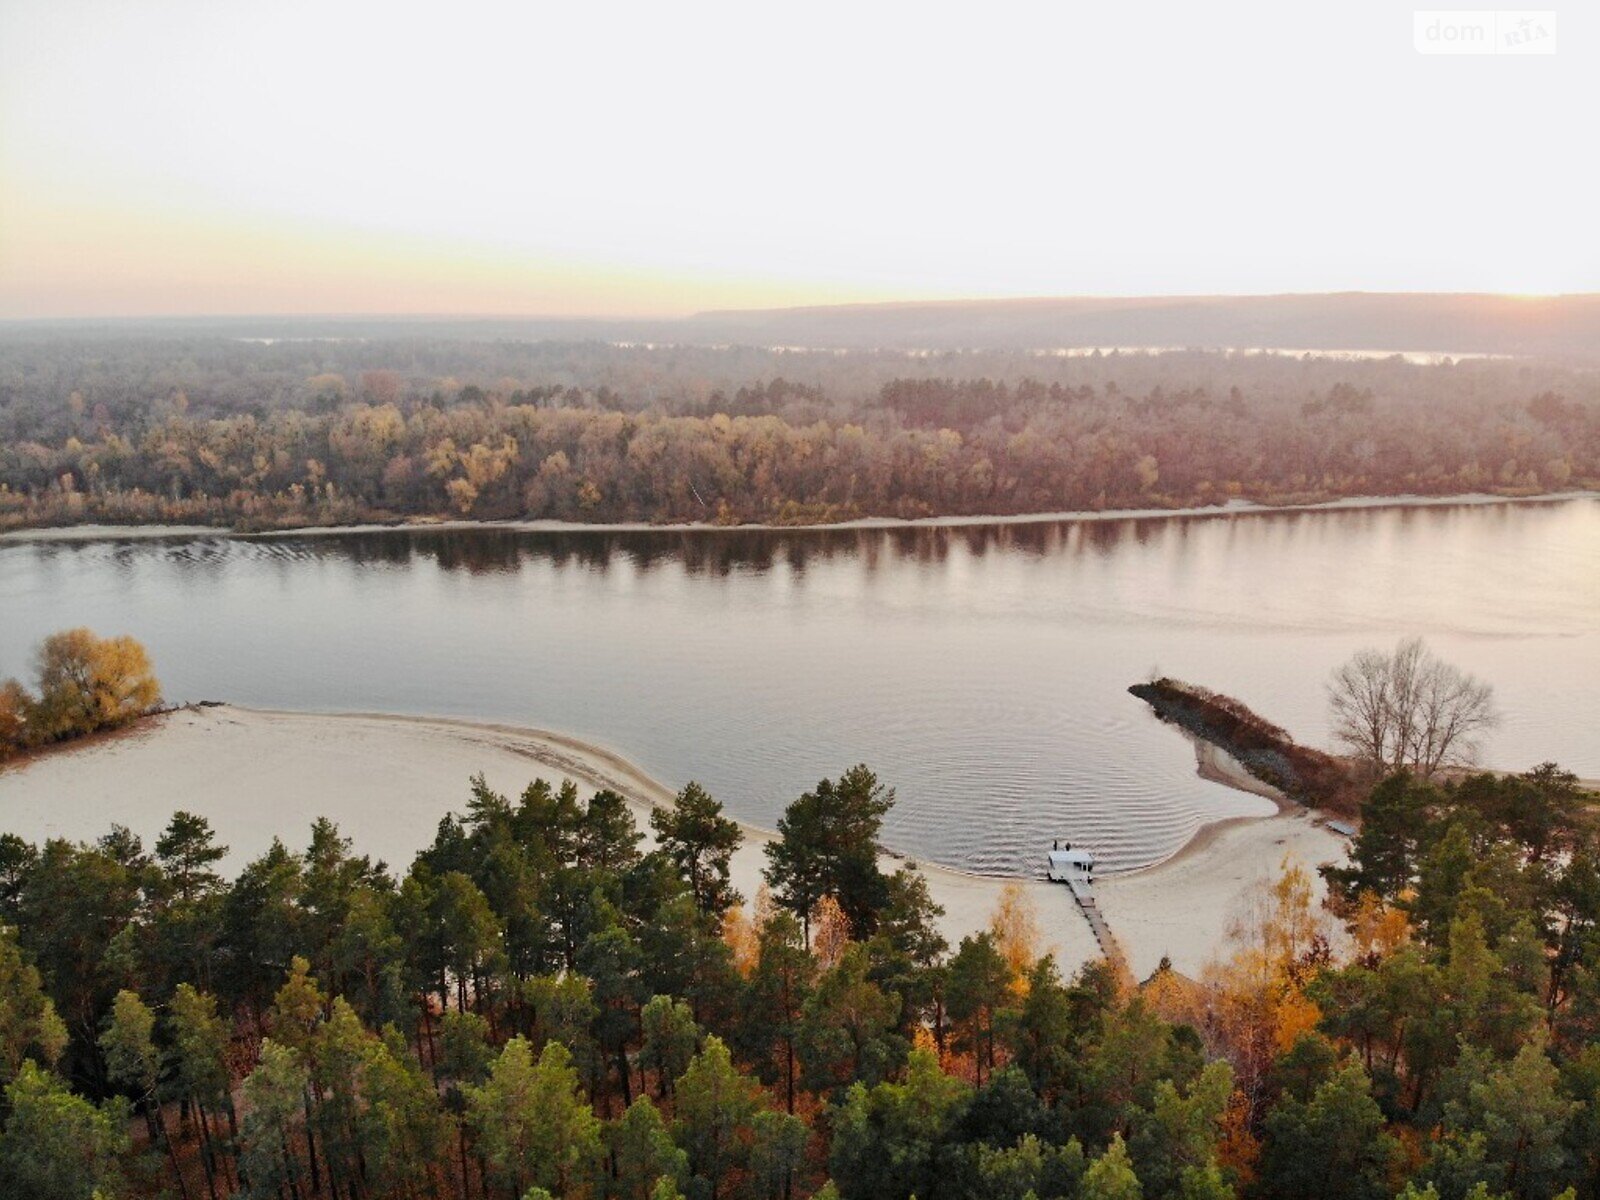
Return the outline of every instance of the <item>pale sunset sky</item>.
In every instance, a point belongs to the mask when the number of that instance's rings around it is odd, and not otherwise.
[[[1556,55],[1426,56],[1413,47],[1413,8],[1364,0],[1320,6],[1274,0],[1018,4],[405,3],[340,0],[0,0],[0,318],[253,313],[371,313],[671,315],[711,308],[993,296],[1369,290],[1551,292],[1600,291],[1593,117],[1600,108],[1600,8],[1562,9]]]

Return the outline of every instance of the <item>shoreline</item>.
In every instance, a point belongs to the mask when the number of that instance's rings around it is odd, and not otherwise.
[[[1242,792],[1257,795],[1274,802],[1280,815],[1300,810],[1304,807],[1291,799],[1279,788],[1256,777],[1225,748],[1187,731],[1183,731],[1193,745],[1196,757],[1198,775],[1202,778]]]
[[[1177,865],[1190,857],[1206,854],[1230,829],[1300,814],[1306,815],[1319,825],[1323,823],[1317,814],[1290,799],[1280,790],[1254,777],[1225,749],[1182,730],[1191,743],[1196,755],[1196,773],[1200,778],[1238,791],[1260,796],[1273,802],[1278,809],[1274,814],[1259,817],[1249,816],[1226,817],[1202,823],[1184,844],[1171,854],[1148,865],[1131,870],[1107,875],[1106,879],[1131,877]]]
[[[1175,727],[1195,745],[1198,774],[1274,800],[1281,808],[1286,804],[1301,805],[1329,817],[1356,817],[1365,790],[1357,781],[1351,761],[1299,743],[1287,731],[1234,699],[1201,686],[1166,677],[1129,686],[1128,692],[1146,703],[1159,721]]]
[[[85,524],[70,526],[21,528],[0,532],[0,545],[57,542],[127,541],[210,537],[241,540],[389,533],[492,531],[518,533],[809,533],[835,531],[938,529],[1156,519],[1442,507],[1478,507],[1504,504],[1547,503],[1600,498],[1600,490],[1576,489],[1528,495],[1506,495],[1478,492],[1433,496],[1414,494],[1348,497],[1308,503],[1274,503],[1239,500],[1204,506],[1094,510],[1067,510],[995,515],[955,515],[917,518],[865,517],[840,522],[787,525],[759,522],[725,525],[703,522],[636,522],[590,523],[555,520],[472,520],[418,517],[392,522],[365,522],[346,525],[311,525],[269,530],[241,530],[234,526]]]
[[[175,714],[211,710],[273,718],[363,721],[457,731],[465,741],[475,734],[490,734],[517,741],[511,752],[600,790],[609,788],[645,810],[672,806],[677,793],[621,753],[599,743],[537,727],[477,719],[371,711],[306,710],[256,707],[209,700],[176,705],[143,715],[125,725],[30,749],[8,760],[0,760],[0,778],[39,762],[150,734]],[[1224,830],[1311,811],[1251,774],[1223,748],[1182,730],[1195,749],[1197,777],[1226,787],[1274,801],[1278,812],[1269,815],[1224,817],[1201,823],[1180,847],[1157,860],[1125,870],[1104,872],[1101,881],[1152,873],[1210,845]],[[914,853],[879,843],[880,858],[969,879],[1005,882],[1043,879],[1045,875],[1012,875],[977,871],[920,857]],[[778,838],[777,831],[725,812],[749,840],[765,844]]]
[[[51,837],[93,840],[117,822],[151,842],[176,809],[195,811],[211,819],[220,843],[233,848],[224,870],[230,874],[277,838],[295,847],[314,818],[327,815],[364,852],[402,873],[432,837],[443,814],[463,808],[469,775],[482,771],[493,788],[514,797],[534,777],[614,789],[626,798],[649,842],[648,811],[670,801],[675,792],[615,750],[561,734],[517,725],[399,714],[290,712],[217,704],[176,709],[108,738],[80,743],[0,769],[0,829],[36,841]],[[1274,876],[1287,856],[1309,867],[1343,857],[1343,841],[1299,812],[1203,824],[1179,852],[1147,867],[1096,880],[1096,894],[1136,976],[1143,979],[1165,955],[1187,973],[1225,950],[1228,920],[1254,884]],[[881,856],[887,871],[914,861],[945,914],[938,924],[951,945],[984,929],[1006,887],[1020,886],[1036,911],[1043,950],[1053,951],[1065,972],[1099,954],[1087,924],[1065,888],[1044,879],[1040,876],[986,876],[886,849]],[[733,862],[733,883],[753,904],[773,831],[736,818],[744,838]]]

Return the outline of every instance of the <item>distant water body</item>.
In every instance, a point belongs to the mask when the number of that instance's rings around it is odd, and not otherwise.
[[[1059,836],[1095,847],[1114,870],[1148,865],[1177,851],[1204,822],[1272,811],[1268,802],[1198,779],[1191,748],[1124,690],[1155,671],[1233,694],[1310,743],[1327,742],[1324,678],[1356,649],[1420,633],[1445,657],[1494,683],[1507,719],[1487,746],[1494,765],[1520,769],[1551,759],[1593,778],[1600,767],[1600,498],[1531,503],[1260,512],[1011,525],[796,531],[516,532],[495,529],[0,545],[0,675],[26,672],[31,647],[50,631],[77,624],[136,635],[150,647],[169,698],[312,710],[381,711],[480,718],[559,730],[614,748],[672,786],[698,778],[739,817],[770,826],[788,801],[823,777],[865,760],[899,791],[884,840],[915,856],[983,872],[1034,873],[1046,843]],[[227,799],[171,797],[171,807]],[[463,794],[440,796],[440,812],[463,802]]]

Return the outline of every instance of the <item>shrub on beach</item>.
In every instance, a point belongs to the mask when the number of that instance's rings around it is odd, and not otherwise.
[[[0,759],[19,750],[120,726],[155,709],[161,702],[161,691],[144,646],[131,636],[101,638],[85,627],[54,633],[40,644],[35,656],[37,694],[31,693],[15,679],[0,683]]]

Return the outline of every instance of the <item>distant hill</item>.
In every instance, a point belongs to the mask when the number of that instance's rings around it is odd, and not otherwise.
[[[1487,294],[1342,293],[1313,295],[1038,299],[859,305],[703,313],[684,323],[698,331],[696,338],[816,347],[1049,349],[1082,347],[1233,348],[1412,351],[1600,358],[1600,294],[1525,299]]]
[[[160,318],[0,322],[0,334],[288,338],[435,338],[471,340],[644,342],[702,345],[907,350],[1029,350],[1103,348],[1331,350],[1515,355],[1567,360],[1600,360],[1600,293],[1525,299],[1486,294],[1341,293],[1258,296],[1063,298],[896,303],[712,312],[674,319],[405,316],[364,315]]]

